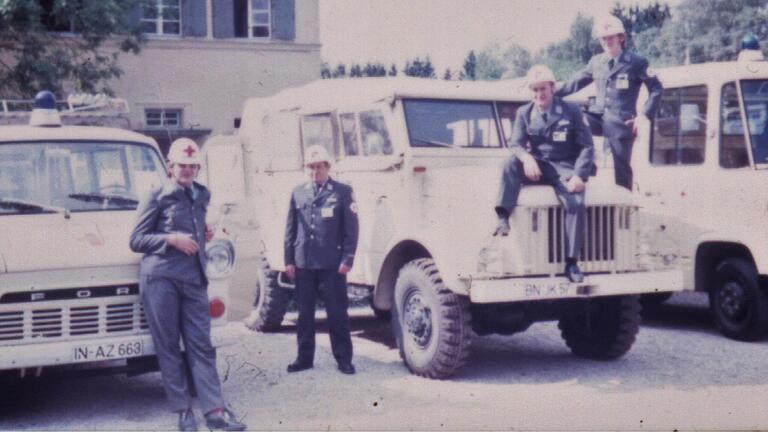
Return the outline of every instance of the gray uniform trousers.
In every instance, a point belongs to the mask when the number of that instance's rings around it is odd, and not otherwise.
[[[179,340],[183,340],[188,364],[202,410],[206,413],[216,408],[224,407],[219,377],[216,367],[216,353],[210,338],[210,323],[208,299],[206,286],[187,283],[164,277],[152,277],[142,276],[140,286],[145,313],[152,335],[162,375],[163,384],[171,409],[175,411],[184,410],[191,406],[191,396],[188,386],[187,369],[180,351]]]
[[[353,354],[353,348],[351,339],[347,309],[348,303],[346,284],[346,277],[334,269],[310,269],[298,268],[296,279],[297,300],[299,316],[297,326],[298,360],[304,363],[313,363],[315,348],[315,313],[317,294],[321,293],[323,297],[327,314],[328,329],[334,357],[338,363],[351,363]]]
[[[514,155],[507,159],[503,169],[497,202],[497,206],[506,210],[507,214],[511,214],[517,203],[522,185],[534,185],[538,184],[549,185],[553,187],[557,197],[565,210],[565,225],[567,257],[578,259],[583,242],[585,227],[586,211],[584,201],[584,192],[572,193],[567,190],[566,182],[573,174],[573,168],[564,163],[551,162],[537,159],[542,175],[538,181],[532,181],[524,175],[522,162]]]

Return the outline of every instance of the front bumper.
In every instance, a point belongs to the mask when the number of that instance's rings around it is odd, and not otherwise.
[[[100,361],[110,361],[126,359],[136,356],[116,354],[121,347],[133,346],[137,343],[142,344],[141,356],[150,356],[155,354],[154,346],[150,333],[141,335],[131,335],[103,338],[86,338],[49,343],[13,345],[0,347],[0,370],[53,366]],[[234,344],[237,340],[227,325],[211,327],[211,339],[214,347],[220,347]],[[102,348],[102,352],[115,355],[107,358],[97,357],[94,352],[97,346]],[[83,347],[92,347],[89,354],[84,355]],[[80,348],[79,355],[74,352]]]
[[[491,303],[532,301],[569,298],[583,298],[603,296],[635,294],[647,294],[661,292],[683,291],[683,276],[681,270],[666,270],[640,272],[586,275],[584,282],[577,284],[570,282],[566,277],[519,277],[488,279],[469,279],[464,281],[469,287],[470,298],[472,303]]]

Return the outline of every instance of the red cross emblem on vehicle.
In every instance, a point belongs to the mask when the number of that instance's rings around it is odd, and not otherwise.
[[[188,155],[186,156],[190,157],[194,154],[196,150],[190,145],[184,150],[183,151]]]

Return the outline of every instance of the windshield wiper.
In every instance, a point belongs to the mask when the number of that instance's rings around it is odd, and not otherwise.
[[[29,213],[49,212],[62,213],[68,218],[69,216],[69,210],[65,208],[16,199],[0,198],[0,208],[13,209],[19,210],[20,212]]]
[[[412,138],[412,141],[414,141],[434,147],[445,147],[450,148],[455,146],[452,144],[436,141],[429,140],[418,138]]]
[[[96,193],[73,193],[68,195],[69,198],[87,202],[109,202],[125,206],[135,206],[138,204],[138,200],[126,196]]]

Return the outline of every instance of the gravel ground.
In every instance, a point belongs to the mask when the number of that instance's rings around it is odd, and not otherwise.
[[[767,429],[768,413],[765,400],[768,395],[768,376],[763,372],[768,358],[767,344],[729,341],[716,333],[705,309],[706,299],[690,295],[679,295],[647,319],[631,352],[616,362],[585,361],[572,356],[561,339],[555,323],[538,323],[526,332],[511,336],[476,337],[470,363],[449,381],[434,381],[410,375],[400,360],[386,324],[378,321],[366,310],[354,310],[353,329],[357,375],[348,376],[338,373],[331,355],[327,334],[319,333],[315,369],[289,376],[284,370],[295,354],[292,316],[287,318],[285,331],[275,334],[252,333],[237,322],[230,324],[231,331],[238,335],[239,343],[219,350],[219,368],[227,401],[252,429],[289,430],[395,430],[416,429],[439,430],[495,429],[574,430]],[[3,392],[0,407],[0,429],[95,430],[174,430],[176,416],[167,412],[158,373],[131,378],[107,377],[56,380],[41,379],[14,393]]]

